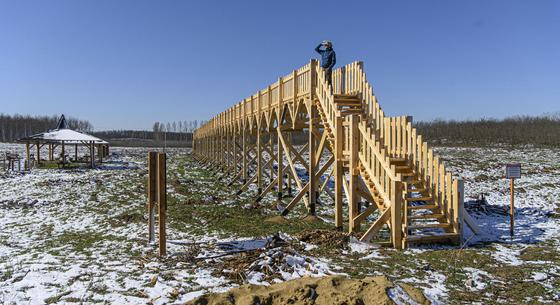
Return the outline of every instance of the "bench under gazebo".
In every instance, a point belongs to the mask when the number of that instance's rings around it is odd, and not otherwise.
[[[102,163],[104,158],[109,154],[109,143],[101,139],[88,134],[70,129],[64,116],[62,114],[55,129],[23,138],[17,141],[21,143],[25,143],[26,147],[26,162],[28,169],[33,158],[39,166],[41,162],[41,149],[46,145],[48,149],[48,155],[46,161],[56,161],[63,167],[71,162],[74,163],[88,163],[94,169],[97,155],[97,162]],[[78,154],[79,148],[88,148],[89,154],[79,160]],[[57,148],[60,148],[59,157],[55,158]],[[36,155],[32,157],[31,153],[32,149],[36,151]],[[73,160],[67,152],[73,153],[74,157]]]

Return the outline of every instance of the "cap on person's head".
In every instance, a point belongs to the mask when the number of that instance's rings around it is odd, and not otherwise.
[[[322,44],[326,46],[331,46],[332,48],[332,42],[328,40],[324,40]]]

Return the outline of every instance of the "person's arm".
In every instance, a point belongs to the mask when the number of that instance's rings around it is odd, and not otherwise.
[[[319,44],[315,49],[316,52],[320,54],[322,54],[322,52],[325,52],[319,48],[323,45],[321,44]]]
[[[336,54],[333,50],[332,56],[331,65],[330,63],[329,69],[331,69],[331,71],[334,66],[335,66],[336,62]]]

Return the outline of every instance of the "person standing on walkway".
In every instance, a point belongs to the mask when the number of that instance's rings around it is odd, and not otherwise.
[[[321,66],[325,71],[327,82],[332,85],[332,70],[336,62],[336,54],[332,47],[332,42],[325,40],[315,48],[315,51],[321,55]],[[322,46],[325,49],[321,49]]]

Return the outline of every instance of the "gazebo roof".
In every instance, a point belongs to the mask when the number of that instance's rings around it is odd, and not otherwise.
[[[61,142],[63,141],[68,144],[81,144],[85,142],[93,142],[96,144],[108,144],[108,142],[96,137],[80,132],[69,129],[64,115],[62,115],[57,125],[56,129],[26,137],[18,140],[20,142],[33,142],[37,141],[48,142]]]

